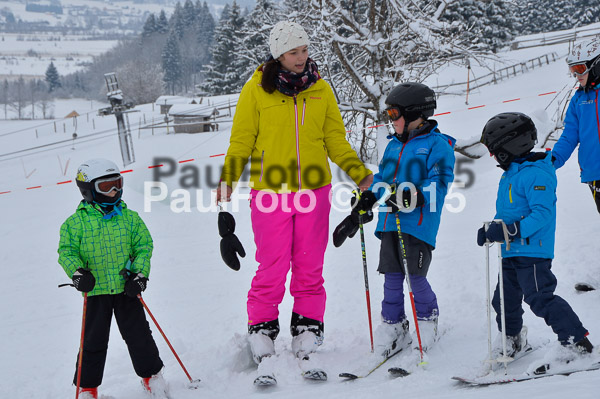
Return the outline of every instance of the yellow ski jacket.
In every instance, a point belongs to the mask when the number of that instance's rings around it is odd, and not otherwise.
[[[241,92],[233,120],[230,142],[220,180],[232,188],[239,179],[250,156],[250,187],[259,190],[272,190],[278,193],[288,191],[296,192],[305,189],[316,189],[331,183],[331,174],[328,157],[334,162],[358,184],[361,180],[371,173],[360,160],[346,139],[346,133],[339,109],[332,90],[328,83],[321,78],[312,86],[292,98],[277,91],[270,94],[261,88],[262,66],[255,71],[252,77],[244,86]]]

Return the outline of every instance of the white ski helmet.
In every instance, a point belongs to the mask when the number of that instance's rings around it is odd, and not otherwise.
[[[587,91],[591,88],[596,88],[600,81],[600,35],[598,37],[589,41],[582,42],[574,45],[571,51],[568,55],[566,61],[569,67],[579,64],[585,64],[588,72],[581,72],[584,73],[588,73],[587,83],[583,89]]]
[[[121,187],[119,187],[119,195],[115,198],[108,197],[98,191],[95,184],[98,179],[109,177],[121,177],[118,166],[112,161],[104,159],[91,159],[80,165],[77,170],[76,183],[80,190],[85,201],[90,202],[97,202],[118,201],[121,196]]]
[[[582,63],[593,62],[600,54],[600,39],[593,39],[593,40],[582,42],[575,44],[570,52],[567,57],[566,61],[569,66]]]

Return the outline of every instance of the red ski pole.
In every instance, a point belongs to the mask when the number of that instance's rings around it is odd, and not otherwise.
[[[369,289],[368,274],[366,256],[365,241],[363,225],[362,220],[362,215],[359,214],[359,224],[361,243],[362,257],[364,277],[365,284],[366,300],[368,314],[369,330],[370,334],[371,352],[374,352],[374,345],[372,323],[370,297]]]
[[[88,294],[86,291],[84,294],[83,310],[82,321],[80,344],[78,359],[77,375],[76,388],[76,399],[78,399],[79,395],[80,388],[81,372],[83,352],[84,339],[85,325],[87,305],[87,300]]]
[[[185,367],[176,352],[168,339],[151,312],[145,302],[142,298],[141,294],[138,294],[137,296],[148,314],[151,318],[162,335],[175,357],[176,358],[193,387],[195,388],[194,384],[195,384],[201,381],[199,379],[193,380]]]

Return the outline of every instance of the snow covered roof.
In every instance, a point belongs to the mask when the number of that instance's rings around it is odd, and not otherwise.
[[[169,115],[174,116],[202,116],[207,117],[219,114],[219,111],[214,107],[209,106],[205,105],[195,104],[174,104],[169,110]]]

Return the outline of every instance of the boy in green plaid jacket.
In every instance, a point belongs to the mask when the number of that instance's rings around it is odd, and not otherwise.
[[[142,384],[146,390],[155,393],[166,390],[166,385],[160,373],[163,363],[152,335],[141,302],[137,297],[146,287],[150,270],[150,260],[153,249],[152,238],[145,224],[137,213],[129,209],[121,199],[123,180],[116,165],[110,161],[102,159],[93,159],[81,165],[78,170],[76,182],[84,198],[73,215],[64,222],[60,229],[59,256],[58,262],[73,281],[75,288],[87,294],[87,309],[85,322],[83,352],[81,369],[80,398],[98,398],[97,387],[101,384],[107,352],[110,328],[113,312],[122,337],[127,345],[136,374],[142,378]],[[74,383],[78,380],[76,369]]]

